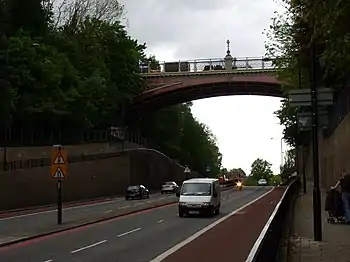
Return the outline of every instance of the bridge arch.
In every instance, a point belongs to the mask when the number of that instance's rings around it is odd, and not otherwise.
[[[234,74],[226,72],[224,73],[202,73],[204,74],[178,75],[174,74],[165,76],[161,75],[146,76],[145,80],[149,89],[135,97],[130,109],[134,112],[141,112],[143,113],[160,109],[169,106],[200,99],[212,97],[235,95],[253,95],[279,97],[283,97],[282,82],[277,79],[274,72],[270,71],[260,72],[254,72]]]

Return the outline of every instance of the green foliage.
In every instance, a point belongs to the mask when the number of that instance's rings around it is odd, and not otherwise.
[[[268,183],[270,182],[272,177],[273,177],[273,172],[271,168],[272,164],[267,161],[260,158],[258,158],[253,162],[251,166],[251,170],[250,177],[256,181],[257,181],[260,179],[265,179]]]
[[[284,158],[284,164],[282,168],[281,169],[281,175],[282,179],[288,179],[289,175],[296,171],[296,150],[297,149],[293,148],[289,150],[288,150]]]
[[[309,88],[310,64],[311,66],[310,48],[312,40],[315,44],[315,50],[318,63],[316,69],[317,81],[318,85],[322,85],[329,86],[339,91],[348,83],[350,70],[348,66],[350,59],[350,33],[348,12],[350,11],[350,2],[345,0],[335,1],[331,0],[317,1],[285,0],[280,1],[286,8],[285,13],[277,13],[273,19],[270,29],[267,33],[268,40],[266,46],[268,55],[281,57],[276,63],[279,70],[279,77],[290,84],[283,89],[295,89],[299,87],[299,73],[300,75],[300,88]],[[285,139],[291,146],[295,145],[297,133],[295,113],[297,112],[292,109],[284,101],[280,110],[275,113],[280,119],[281,124],[285,125],[284,135]]]
[[[271,177],[270,182],[269,184],[273,186],[276,186],[282,183],[282,177],[279,175],[275,175]]]
[[[257,186],[258,184],[256,178],[252,176],[248,176],[244,181],[244,185],[247,186]]]
[[[219,151],[216,140],[209,128],[195,119],[191,112],[191,103],[187,103],[166,108],[155,113],[149,117],[140,120],[137,124],[139,129],[144,136],[154,143],[154,147],[169,155],[174,157],[181,163],[190,167],[190,168],[198,171],[204,175],[214,177],[220,172],[222,156]],[[207,167],[211,170],[207,171]]]
[[[2,26],[0,41],[0,70],[1,74],[0,113],[1,121],[11,125],[11,129],[55,131],[77,131],[87,129],[103,129],[113,126],[123,126],[123,111],[138,93],[143,92],[144,84],[139,72],[139,61],[150,63],[152,70],[160,70],[159,63],[154,56],[146,57],[144,53],[146,47],[130,37],[121,22],[123,15],[123,6],[116,0],[63,0],[59,9],[49,0],[2,0],[0,4],[0,22]],[[221,166],[221,157],[215,138],[209,129],[193,117],[190,107],[190,103],[167,108],[138,123],[139,131],[161,151],[198,171],[209,176],[214,176],[219,173]],[[206,172],[208,166],[210,171]]]

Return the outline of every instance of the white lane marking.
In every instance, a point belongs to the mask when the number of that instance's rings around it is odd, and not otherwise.
[[[149,262],[158,262],[162,261],[169,256],[174,253],[181,248],[194,240],[203,234],[222,222],[227,219],[259,200],[273,191],[274,187],[267,192],[261,195],[255,199],[237,209],[233,211],[227,215],[219,219],[214,222],[183,241],[166,251],[158,256]]]
[[[259,247],[261,244],[269,228],[271,223],[275,216],[282,202],[285,197],[286,193],[288,192],[289,188],[292,184],[289,184],[287,188],[285,190],[281,198],[275,207],[273,212],[269,218],[260,234],[254,244],[248,256],[245,261],[245,262],[249,262],[253,261],[257,251],[258,251]]]
[[[141,230],[141,228],[137,228],[135,229],[134,229],[124,233],[118,235],[117,237],[121,237],[135,232]]]
[[[129,205],[121,207],[117,208],[119,209],[123,209],[128,208],[131,206]]]
[[[165,220],[159,220],[158,223],[161,223]]]
[[[109,213],[113,211],[114,210],[109,210],[105,211],[105,213]]]
[[[45,260],[47,261],[43,261],[46,262],[52,262],[54,260]]]
[[[107,204],[118,202],[120,202],[124,200],[124,198],[115,198],[114,200],[110,200],[97,203],[89,204],[84,204],[76,206],[71,207],[63,208],[63,211],[89,207],[97,206]],[[14,216],[2,218],[0,218],[0,221],[2,221],[14,219],[18,218],[34,216],[48,213],[57,212],[57,209],[53,208],[55,209],[50,210],[37,212]],[[156,197],[160,195],[159,193],[156,193],[151,196]],[[160,198],[156,198],[156,200],[158,199]]]
[[[82,208],[86,208],[96,206],[113,203],[115,202],[119,202],[124,199],[118,199],[117,197],[117,199],[109,201],[106,201],[98,203],[84,205],[84,204],[77,206],[63,208],[63,211],[68,210],[70,210]],[[57,212],[57,209],[54,208],[53,210],[42,211],[38,212],[25,214],[21,215],[12,216],[10,217],[0,218],[0,221],[2,221],[14,219],[18,218],[34,216],[48,213]],[[21,212],[20,210],[19,212]]]
[[[144,204],[145,203],[137,203],[132,206],[136,206]]]
[[[104,243],[108,241],[106,240],[105,240],[92,244],[91,245],[80,248],[71,252],[71,254],[73,254],[80,251],[90,248],[91,248],[93,247]]]

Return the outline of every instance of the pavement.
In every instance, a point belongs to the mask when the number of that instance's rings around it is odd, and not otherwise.
[[[307,194],[300,193],[296,201],[294,215],[292,231],[292,235],[289,242],[288,262],[350,262],[350,226],[343,224],[328,224],[327,221],[328,213],[324,211],[325,193],[324,189],[321,191],[322,203],[322,215],[323,241],[319,242],[313,240],[313,226],[312,189],[312,183],[307,183]]]
[[[93,261],[104,262],[131,262],[162,261],[155,259],[160,255],[170,250],[175,246],[187,241],[197,233],[206,231],[211,227],[215,228],[222,224],[222,219],[226,219],[229,214],[250,202],[272,190],[270,187],[247,187],[242,191],[233,189],[222,192],[221,212],[218,216],[210,217],[198,217],[180,218],[177,214],[177,205],[169,205],[142,211],[136,213],[78,228],[34,239],[0,248],[0,262],[59,262]],[[264,209],[278,201],[274,198],[267,200],[251,209],[243,209],[241,215],[245,216],[250,213],[250,218],[260,225],[267,215]],[[83,208],[73,213],[81,217],[92,211]],[[30,220],[34,223],[39,224],[47,214],[45,213]],[[235,236],[235,240],[238,244],[242,234],[237,235],[234,231],[230,231]],[[114,211],[122,200],[108,206]],[[98,205],[94,210],[100,212],[109,210]],[[247,255],[255,241],[245,246]],[[253,225],[252,221],[248,219],[245,228]],[[243,229],[243,223],[234,229],[239,230]],[[254,239],[261,232],[254,232],[254,236],[250,240]],[[221,249],[219,241],[214,249]],[[181,259],[180,261],[187,261],[196,262],[196,260]],[[51,214],[51,219],[55,219],[55,214]],[[25,226],[30,227],[28,220]],[[261,230],[260,227],[253,227],[257,230]],[[272,193],[261,199],[268,198]],[[252,231],[247,229],[248,235]],[[236,222],[231,220],[231,224]],[[21,222],[16,224],[20,226]],[[3,230],[7,227],[3,226]],[[241,260],[233,260],[239,262]]]

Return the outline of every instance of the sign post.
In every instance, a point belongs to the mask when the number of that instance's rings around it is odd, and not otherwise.
[[[184,171],[186,179],[188,179],[188,174],[192,171],[190,171],[189,167],[186,166]]]
[[[324,127],[328,125],[327,120],[327,114],[320,115],[319,108],[323,107],[332,106],[334,98],[332,89],[328,88],[318,88],[316,81],[316,60],[315,56],[314,43],[312,43],[312,65],[310,79],[310,83],[311,89],[304,89],[290,90],[288,95],[289,97],[289,105],[292,107],[308,107],[311,112],[306,112],[309,114],[299,114],[298,123],[298,127],[300,131],[312,131],[313,151],[312,149],[313,157],[314,187],[313,190],[313,203],[314,225],[314,241],[322,241],[322,229],[321,206],[321,201],[319,183],[319,157],[318,134],[318,129],[321,125]]]
[[[53,179],[57,180],[57,222],[58,224],[62,224],[62,181],[66,178],[67,172],[67,155],[65,151],[63,146],[59,145],[54,145],[53,147],[53,151],[51,165],[51,175]]]

